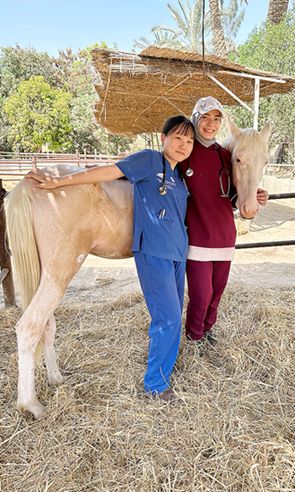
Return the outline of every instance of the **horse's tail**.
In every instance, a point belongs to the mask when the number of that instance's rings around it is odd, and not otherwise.
[[[11,191],[5,199],[5,204],[6,216],[9,244],[12,251],[12,259],[17,286],[19,291],[23,310],[27,307],[36,292],[40,282],[41,269],[38,251],[33,228],[32,209],[32,195],[29,183],[23,180]]]

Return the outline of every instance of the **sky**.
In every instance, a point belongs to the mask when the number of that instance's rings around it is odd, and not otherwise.
[[[40,51],[45,51],[53,56],[57,55],[59,50],[70,48],[76,51],[80,48],[84,48],[98,42],[105,41],[111,49],[115,44],[119,50],[130,52],[134,47],[134,41],[142,37],[153,39],[150,31],[153,26],[160,25],[175,26],[167,6],[168,2],[177,8],[177,0],[36,0],[1,0],[0,5],[1,26],[0,31],[0,47],[19,45],[24,48],[32,47]],[[268,0],[248,0],[248,4],[245,8],[246,14],[237,38],[238,43],[245,41],[252,30],[259,25],[266,19],[268,4]]]

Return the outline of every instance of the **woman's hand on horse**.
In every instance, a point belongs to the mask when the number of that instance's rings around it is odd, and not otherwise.
[[[268,200],[268,192],[266,190],[259,188],[257,190],[257,196],[256,194],[257,201],[259,205],[264,206],[267,204]]]
[[[96,166],[92,168],[83,170],[79,172],[69,174],[58,177],[54,177],[47,173],[38,169],[30,171],[26,176],[26,179],[33,179],[37,182],[34,186],[37,188],[52,189],[63,186],[85,184],[91,184],[103,181],[109,181],[117,179],[124,176],[121,170],[115,165],[111,165],[109,166]]]
[[[55,178],[48,174],[39,170],[33,170],[28,173],[25,177],[25,179],[32,179],[36,181],[34,185],[35,187],[40,188],[49,189],[53,189],[59,186],[59,178],[57,177]]]

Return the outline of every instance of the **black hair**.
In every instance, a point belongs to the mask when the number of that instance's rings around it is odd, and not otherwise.
[[[179,128],[179,133],[183,135],[187,135],[189,132],[189,130],[192,130],[193,135],[195,135],[195,128],[191,120],[183,115],[177,115],[169,118],[164,124],[162,129],[162,133],[167,136],[170,133],[176,129]]]

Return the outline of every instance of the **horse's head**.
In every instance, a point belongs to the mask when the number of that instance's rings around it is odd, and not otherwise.
[[[253,129],[239,129],[229,120],[228,122],[231,133],[231,137],[225,146],[232,152],[233,176],[233,181],[238,194],[237,206],[242,217],[248,219],[252,219],[256,214],[258,210],[258,205],[256,195],[263,172],[264,167],[267,163],[268,159],[268,144],[272,130],[271,123],[267,123],[260,132]]]

